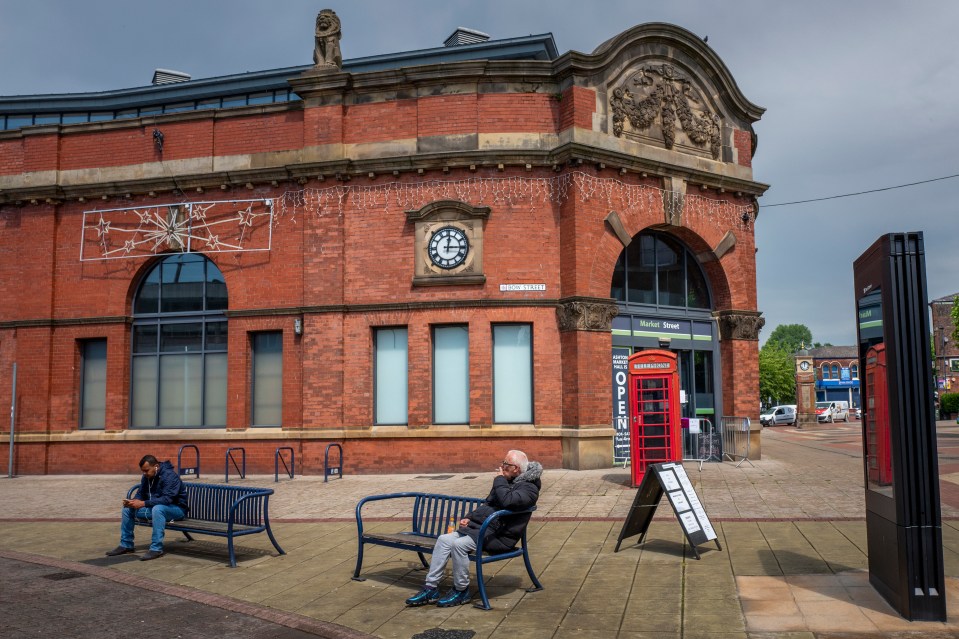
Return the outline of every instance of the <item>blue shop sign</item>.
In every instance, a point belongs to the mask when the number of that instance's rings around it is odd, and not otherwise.
[[[843,379],[830,379],[828,380],[816,380],[816,389],[843,388],[859,388],[859,380]]]

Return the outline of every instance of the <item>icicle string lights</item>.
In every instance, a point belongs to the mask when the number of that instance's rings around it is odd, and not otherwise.
[[[476,206],[506,207],[533,206],[547,202],[559,204],[569,199],[571,188],[575,187],[577,196],[581,202],[600,200],[607,208],[625,211],[638,210],[644,214],[683,211],[684,216],[701,218],[730,227],[746,228],[752,219],[753,208],[752,204],[738,204],[691,194],[683,196],[648,185],[629,184],[615,178],[601,178],[581,172],[574,172],[547,178],[517,177],[476,177],[448,180],[429,180],[412,183],[393,182],[361,186],[345,185],[289,191],[277,198],[277,214],[273,222],[278,226],[286,215],[294,218],[301,211],[323,216],[332,213],[343,215],[345,208],[361,211],[395,207],[403,211],[416,209],[439,200],[457,200]]]
[[[682,195],[644,184],[629,184],[615,178],[602,178],[577,171],[550,177],[475,177],[445,180],[435,179],[411,183],[393,182],[371,185],[344,185],[288,191],[274,199],[161,204],[84,212],[81,261],[123,258],[148,257],[168,250],[238,252],[270,250],[272,230],[285,221],[295,224],[299,212],[321,217],[334,213],[341,217],[346,210],[357,211],[396,209],[403,211],[418,209],[434,201],[455,200],[476,206],[511,209],[528,206],[530,210],[544,203],[560,204],[570,199],[572,189],[580,202],[601,202],[605,208],[622,212],[673,218],[680,211],[689,224],[693,218],[728,228],[747,228],[753,219],[753,205],[736,203],[690,194]]]

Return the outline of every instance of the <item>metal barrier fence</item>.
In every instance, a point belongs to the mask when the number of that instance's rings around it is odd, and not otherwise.
[[[722,436],[720,431],[716,429],[711,420],[703,418],[682,418],[681,421],[683,461],[699,461],[701,471],[703,463],[709,461],[722,461]]]
[[[749,462],[751,466],[755,466],[748,457],[749,452],[750,422],[748,417],[728,416],[721,416],[721,423],[723,459],[728,459],[735,462],[738,457],[739,461],[736,465],[737,469],[744,462]]]

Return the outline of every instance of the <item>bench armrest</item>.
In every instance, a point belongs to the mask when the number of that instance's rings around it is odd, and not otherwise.
[[[236,519],[236,513],[242,504],[248,500],[257,500],[256,506],[259,520],[258,525],[262,525],[268,521],[268,506],[269,496],[275,492],[271,489],[264,489],[264,490],[242,496],[234,501],[230,509],[227,523],[228,525],[228,531],[232,532],[233,527]]]
[[[479,530],[478,537],[477,547],[475,552],[477,557],[482,556],[484,549],[485,534],[489,526],[497,519],[504,516],[510,516],[531,513],[536,510],[536,505],[528,509],[515,511],[507,509],[499,510],[489,515],[484,521]]]

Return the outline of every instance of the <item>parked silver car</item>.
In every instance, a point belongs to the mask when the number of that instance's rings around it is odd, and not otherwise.
[[[795,425],[797,418],[797,405],[779,405],[771,408],[760,416],[760,421],[763,426],[786,425]]]

